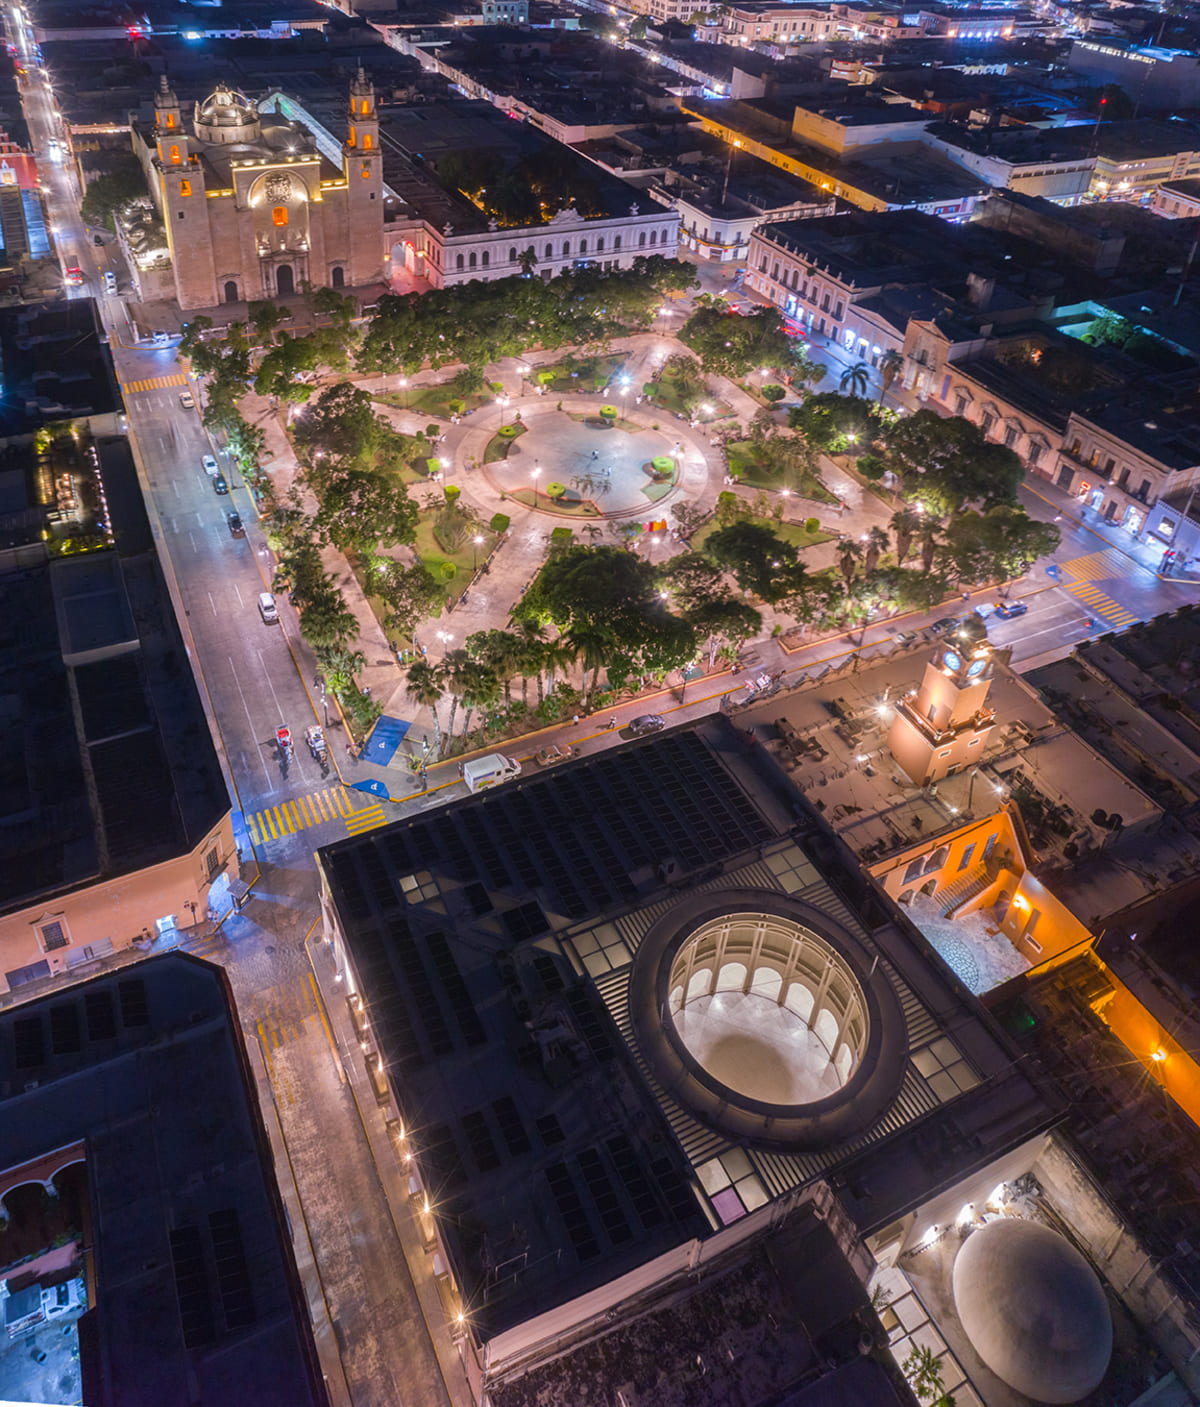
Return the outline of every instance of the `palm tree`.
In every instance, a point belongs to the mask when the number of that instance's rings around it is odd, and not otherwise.
[[[453,736],[453,727],[455,716],[459,703],[471,681],[470,671],[474,668],[475,664],[464,649],[457,649],[448,652],[442,661],[441,676],[445,689],[451,694],[452,700],[446,735],[447,743]]]
[[[862,561],[864,556],[862,545],[854,537],[847,537],[838,545],[837,552],[839,569],[848,588],[854,578],[858,563]]]
[[[522,275],[527,276],[531,275],[538,262],[536,253],[532,245],[518,255],[518,262]]]
[[[547,642],[543,648],[543,666],[547,675],[546,694],[552,693],[555,685],[555,677],[558,670],[564,670],[574,663],[577,656],[576,651],[569,639],[564,636],[559,636]]]
[[[422,658],[408,667],[406,694],[419,707],[427,707],[432,711],[435,736],[435,755],[440,756],[442,749],[440,727],[437,709],[444,692],[440,668]]]
[[[895,536],[897,565],[902,565],[906,558],[914,540],[925,524],[924,516],[911,507],[902,507],[895,512],[889,521],[889,525]]]
[[[499,701],[501,692],[500,683],[492,669],[485,665],[473,661],[463,671],[459,682],[464,708],[462,735],[464,739],[469,735],[471,717],[476,708],[483,709],[486,724],[486,710],[495,706]]]
[[[566,637],[576,659],[582,661],[583,673],[581,688],[585,708],[589,706],[590,696],[595,688],[601,668],[607,664],[612,648],[612,634],[601,627],[582,624],[570,627]],[[588,682],[589,670],[592,674],[590,688]]]
[[[853,365],[846,368],[840,377],[839,388],[843,394],[864,397],[869,384],[871,369],[869,364],[861,360]]]
[[[864,556],[864,573],[869,576],[875,569],[882,554],[888,548],[889,540],[886,530],[878,526],[872,526],[867,535]]]
[[[923,521],[921,554],[923,571],[927,576],[932,569],[936,550],[942,538],[942,527],[936,520],[926,516]]]
[[[898,374],[903,368],[903,357],[894,349],[888,349],[882,356],[878,365],[881,381],[880,404]]]
[[[528,681],[531,673],[538,678],[539,704],[543,699],[541,670],[544,658],[545,644],[541,625],[535,620],[522,618],[516,622],[519,645],[518,657],[514,666],[522,677],[522,704],[527,707],[527,693]]]

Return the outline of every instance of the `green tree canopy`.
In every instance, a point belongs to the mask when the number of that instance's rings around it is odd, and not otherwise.
[[[365,461],[377,446],[380,436],[380,426],[370,394],[347,381],[324,389],[297,423],[297,437],[313,451],[342,460]]]
[[[795,547],[763,524],[745,519],[733,522],[711,534],[704,545],[705,554],[731,574],[738,585],[770,604],[778,603],[796,591],[806,571]]]
[[[790,407],[788,411],[788,423],[791,428],[799,431],[815,449],[829,453],[839,453],[851,447],[864,451],[879,433],[881,421],[878,407],[860,396],[840,394],[836,392],[822,392],[807,396],[801,405]]]
[[[774,308],[759,307],[745,316],[733,313],[723,306],[706,306],[695,311],[680,330],[679,338],[698,355],[704,371],[739,377],[759,368],[786,367],[794,363],[795,353],[793,345],[783,328],[781,314]]]
[[[905,497],[920,504],[935,517],[945,518],[968,505],[977,505],[985,510],[998,505],[1015,505],[1017,488],[1025,474],[1019,457],[1010,449],[987,440],[979,427],[961,416],[944,418],[925,408],[888,426],[884,434],[889,466],[901,477]]]
[[[1054,525],[1034,521],[1020,508],[1001,505],[982,513],[967,511],[952,517],[936,558],[944,574],[963,582],[1006,581],[1021,575],[1041,557],[1054,553],[1061,541],[1061,534]]]
[[[112,228],[112,216],[136,199],[149,200],[149,195],[143,170],[137,159],[130,156],[114,169],[90,180],[80,205],[80,212],[85,225]]]

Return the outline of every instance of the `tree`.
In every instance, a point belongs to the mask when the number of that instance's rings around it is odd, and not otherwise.
[[[722,528],[710,535],[705,544],[705,553],[715,562],[730,572],[740,587],[753,593],[768,604],[775,604],[794,592],[804,571],[795,547],[762,524],[742,519]]]
[[[291,403],[302,403],[312,395],[314,387],[297,379],[300,375],[314,372],[318,364],[317,349],[310,338],[294,338],[285,333],[280,336],[278,343],[262,358],[255,380],[256,394],[275,397]]]
[[[149,201],[149,194],[143,169],[136,159],[128,156],[113,169],[91,179],[81,201],[80,212],[85,225],[113,229],[113,216],[136,200]]]
[[[954,1407],[953,1395],[946,1390],[942,1376],[941,1361],[929,1347],[916,1346],[904,1360],[901,1369],[919,1402],[935,1407]]]
[[[419,516],[417,505],[409,498],[404,483],[380,474],[347,466],[338,461],[323,460],[308,473],[307,478],[317,495],[320,505],[315,521],[319,533],[341,551],[357,550],[361,552],[415,541]]]
[[[1006,581],[1022,574],[1040,557],[1052,553],[1062,540],[1057,527],[1032,520],[1019,508],[999,506],[983,514],[968,511],[955,516],[948,526],[938,556],[943,570],[962,582],[977,582],[988,580]]]
[[[531,245],[518,255],[518,262],[522,276],[527,278],[531,276],[538,260],[534,247]]]
[[[470,730],[470,721],[475,708],[494,708],[499,701],[501,692],[500,684],[493,670],[481,662],[472,660],[461,668],[457,681],[464,707],[462,738],[466,738]]]
[[[315,650],[344,647],[357,638],[359,629],[357,618],[335,586],[329,583],[326,588],[313,595],[300,612],[300,629],[305,638]]]
[[[680,535],[686,539],[690,537],[704,521],[706,514],[686,500],[680,500],[673,504],[670,510],[672,516],[677,524]]]
[[[861,361],[845,368],[839,380],[839,387],[843,394],[859,397],[864,397],[870,381],[870,375],[871,369],[868,363]]]
[[[341,293],[336,289],[324,285],[312,295],[312,309],[314,316],[328,316],[336,327],[347,331],[358,310],[357,301],[350,295]]]
[[[429,661],[421,659],[408,666],[406,694],[419,707],[428,707],[432,712],[435,735],[435,754],[440,756],[442,752],[441,732],[437,709],[445,692],[440,669]]]
[[[799,431],[816,450],[837,454],[853,444],[865,448],[877,435],[881,424],[879,407],[859,397],[842,395],[834,392],[822,392],[808,396],[800,406],[788,407],[788,423],[791,428]]]
[[[793,358],[792,344],[783,328],[781,315],[776,308],[759,307],[745,316],[730,312],[727,307],[701,307],[686,321],[678,337],[698,354],[703,371],[742,377],[755,368],[787,365]]]
[[[879,526],[872,526],[867,533],[864,548],[864,571],[869,577],[875,570],[880,557],[887,549],[889,542],[888,533]]]
[[[912,508],[903,507],[894,512],[888,523],[895,537],[897,565],[902,565],[910,550],[914,539],[922,529],[924,520],[923,515]]]
[[[261,341],[269,343],[273,340],[272,334],[285,318],[284,310],[269,300],[249,302],[248,315]]]
[[[943,417],[925,408],[888,426],[883,433],[889,462],[902,481],[905,496],[922,504],[934,517],[945,518],[971,503],[986,509],[1002,504],[1013,505],[1025,471],[1019,457],[1009,448],[988,441],[978,426],[962,417]]]
[[[684,621],[668,612],[659,593],[655,568],[634,554],[615,547],[572,545],[550,557],[513,613],[515,618],[553,622],[567,639],[581,639],[587,626],[589,641],[606,631],[610,642],[606,661],[611,683],[619,684],[632,673],[665,672],[684,663],[695,654],[695,631]]]
[[[903,357],[894,349],[889,349],[883,353],[878,366],[881,381],[880,404],[903,367]]]
[[[839,543],[837,549],[838,566],[847,588],[854,581],[858,566],[864,559],[864,552],[863,545],[854,538],[848,536]]]
[[[370,394],[348,382],[343,382],[326,389],[311,403],[297,427],[298,437],[315,451],[341,459],[364,460],[376,446],[379,438],[380,428]]]
[[[716,657],[722,640],[737,643],[758,633],[762,626],[762,615],[747,603],[732,594],[725,585],[725,574],[718,565],[700,553],[686,552],[672,559],[660,574],[680,608],[682,617],[706,640],[710,668]]]
[[[442,589],[424,562],[418,561],[405,569],[394,562],[389,561],[385,564],[387,569],[375,578],[375,589],[388,608],[388,614],[384,623],[387,629],[403,637],[411,637],[419,625],[440,607],[442,602]]]
[[[502,684],[506,703],[511,701],[511,681],[513,674],[521,670],[528,654],[524,639],[517,633],[496,629],[473,633],[465,639],[465,647],[471,657],[489,668]]]

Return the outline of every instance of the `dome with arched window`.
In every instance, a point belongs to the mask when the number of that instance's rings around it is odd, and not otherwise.
[[[196,104],[194,119],[195,134],[199,140],[219,145],[244,144],[256,142],[261,136],[260,120],[256,104],[239,91],[221,84],[205,101]]]

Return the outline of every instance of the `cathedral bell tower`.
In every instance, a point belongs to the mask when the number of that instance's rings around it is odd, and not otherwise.
[[[155,97],[155,167],[158,178],[158,203],[163,221],[181,300],[184,306],[205,306],[216,302],[202,168],[198,159],[192,154],[179,103],[164,74]]]
[[[927,785],[979,763],[995,720],[994,712],[987,703],[993,669],[992,651],[983,622],[975,615],[959,621],[926,665],[922,683],[914,695],[899,702],[886,744],[900,767],[916,785]]]
[[[383,262],[382,156],[379,147],[379,130],[373,85],[360,65],[350,85],[347,138],[343,148],[343,168],[348,187],[350,258],[348,282],[359,287],[381,279]]]

